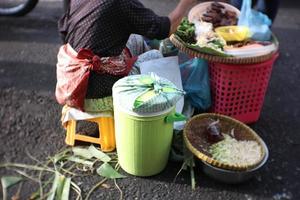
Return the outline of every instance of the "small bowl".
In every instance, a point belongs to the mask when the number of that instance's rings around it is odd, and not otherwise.
[[[265,155],[263,159],[259,165],[254,168],[244,171],[240,171],[228,170],[215,167],[203,161],[202,162],[202,168],[204,173],[210,177],[216,180],[224,183],[233,184],[244,182],[250,179],[257,174],[257,173],[264,165],[267,161],[269,156],[269,152],[267,147],[265,143],[261,140],[261,143],[265,151]]]
[[[250,30],[248,27],[244,26],[223,26],[215,29],[215,32],[222,37],[225,41],[229,42],[234,41],[243,41],[249,38],[251,34],[250,35]]]

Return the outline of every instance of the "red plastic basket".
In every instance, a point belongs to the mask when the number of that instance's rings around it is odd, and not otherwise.
[[[251,123],[256,122],[259,118],[264,99],[271,73],[273,64],[278,56],[277,52],[272,58],[264,62],[256,64],[234,65],[230,64],[212,63],[209,64],[212,99],[212,103],[211,112],[227,115],[245,123]]]

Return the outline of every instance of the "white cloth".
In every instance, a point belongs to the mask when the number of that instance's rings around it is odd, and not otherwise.
[[[86,120],[101,117],[113,117],[113,113],[111,112],[105,112],[93,113],[83,112],[77,109],[66,106],[64,106],[62,112],[62,118],[61,120],[64,127],[68,121],[73,120]]]

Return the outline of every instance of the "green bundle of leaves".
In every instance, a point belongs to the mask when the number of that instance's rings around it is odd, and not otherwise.
[[[189,22],[187,18],[183,18],[175,33],[181,40],[187,43],[192,44],[196,43],[195,36],[195,26],[194,24]]]

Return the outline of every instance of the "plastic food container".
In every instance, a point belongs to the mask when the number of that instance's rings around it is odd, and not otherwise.
[[[151,176],[160,173],[165,167],[167,163],[170,151],[171,144],[173,136],[173,122],[185,120],[181,115],[176,114],[173,108],[160,113],[157,113],[151,116],[141,116],[133,115],[123,110],[119,107],[115,106],[114,114],[115,118],[115,122],[116,142],[119,161],[121,167],[128,173],[137,176]]]
[[[243,41],[249,38],[250,36],[250,31],[248,27],[244,26],[223,26],[215,29],[215,32],[219,35],[225,40],[228,42],[233,41]]]
[[[113,85],[114,116],[115,124],[116,144],[119,161],[120,166],[128,173],[137,176],[151,176],[160,173],[165,167],[168,160],[173,134],[173,122],[186,120],[184,116],[175,112],[175,106],[163,106],[163,103],[166,99],[165,93],[163,93],[163,88],[158,88],[159,84],[153,82],[152,84],[138,85],[140,82],[134,82],[135,84],[127,80],[140,80],[142,76],[136,75],[121,79]],[[150,94],[164,95],[164,97],[159,99],[162,104],[158,107],[150,107],[140,112],[133,111],[131,105],[135,98],[137,93],[144,93],[149,95]],[[152,88],[157,88],[161,91],[156,93]],[[161,79],[160,81],[166,81]]]

